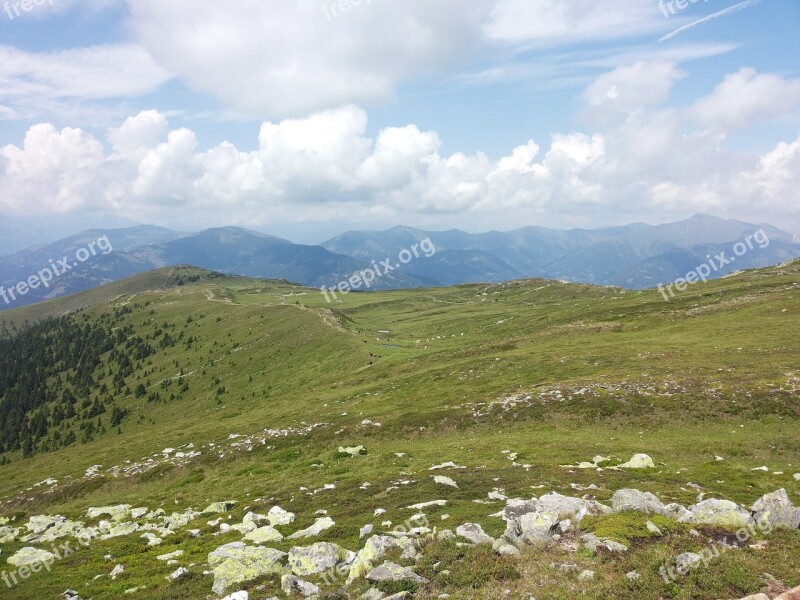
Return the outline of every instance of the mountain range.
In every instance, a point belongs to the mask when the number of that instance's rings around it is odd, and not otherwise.
[[[712,274],[717,278],[737,270],[775,265],[800,255],[796,236],[769,225],[760,225],[698,214],[685,221],[655,226],[640,223],[594,230],[576,229],[565,231],[532,226],[509,232],[467,233],[459,230],[427,231],[402,226],[383,231],[350,231],[318,245],[296,244],[288,240],[237,227],[219,227],[195,233],[179,232],[147,225],[111,230],[88,230],[48,244],[38,245],[0,258],[0,287],[12,289],[62,257],[69,258],[105,235],[114,252],[95,254],[55,279],[47,287],[39,286],[0,304],[2,310],[80,292],[145,271],[184,264],[220,272],[256,278],[282,279],[313,287],[332,287],[383,260],[398,267],[373,281],[371,290],[457,285],[472,282],[493,283],[535,277],[639,289],[673,281],[723,252],[735,259]],[[402,250],[409,250],[429,238],[437,251],[430,256],[420,254],[402,265],[396,260]],[[733,246],[758,232],[762,232],[741,256],[734,256]]]

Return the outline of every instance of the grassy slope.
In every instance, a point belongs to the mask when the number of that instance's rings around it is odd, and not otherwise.
[[[156,405],[130,398],[119,402],[133,410],[120,435],[111,433],[96,442],[0,467],[0,496],[9,498],[45,477],[79,479],[90,464],[110,467],[186,443],[225,442],[229,434],[329,422],[310,435],[277,439],[271,446],[217,460],[207,452],[191,466],[152,472],[143,477],[100,480],[90,487],[64,486],[51,497],[33,491],[0,512],[55,513],[78,516],[89,506],[122,502],[177,510],[231,497],[266,511],[275,501],[299,514],[299,527],[312,523],[314,510],[327,509],[339,525],[324,537],[356,550],[358,530],[379,506],[389,511],[383,518],[401,522],[411,514],[402,506],[445,497],[449,505],[431,515],[450,514],[447,527],[476,519],[494,536],[502,532],[501,520],[487,518],[500,507],[473,503],[498,486],[510,496],[529,496],[552,490],[579,496],[569,484],[597,484],[604,502],[618,487],[639,487],[688,505],[698,493],[686,483],[698,483],[708,492],[749,504],[762,494],[784,486],[800,505],[800,485],[791,474],[800,471],[798,426],[800,265],[761,270],[695,287],[667,304],[656,291],[635,292],[541,281],[346,296],[330,306],[318,292],[276,283],[229,279],[139,294],[131,301],[140,308],[126,318],[142,333],[167,320],[199,339],[188,352],[180,345],[152,358],[150,385],[185,370],[191,388],[186,400]],[[95,598],[115,597],[129,587],[148,585],[136,598],[206,597],[212,581],[199,575],[170,588],[162,578],[171,570],[152,559],[172,548],[144,549],[144,542],[136,538],[98,543],[69,559],[71,569],[60,568],[15,588],[12,598],[54,597],[69,586]],[[665,557],[637,553],[623,561],[645,560],[643,567],[614,563],[597,583],[580,585],[591,598],[630,597],[624,568],[646,572],[636,597],[723,597],[757,591],[762,569],[792,585],[800,583],[799,535],[785,534],[789,557],[761,554],[746,566],[753,576],[721,575],[740,556],[722,557],[714,581],[699,580],[672,591],[654,573]],[[500,586],[540,597],[571,597],[565,586],[534,553],[521,569],[526,578]],[[560,466],[604,454],[626,459],[635,452],[648,452],[660,467],[649,472],[571,471]],[[209,550],[236,537],[205,537],[182,545],[192,562],[202,565]],[[448,473],[460,483],[458,490],[435,485],[427,468],[447,460],[469,468]],[[86,583],[115,565],[101,559],[108,552],[128,566],[122,580]],[[517,394],[532,394],[533,400],[508,411],[479,405]],[[343,460],[335,452],[341,444],[365,444],[368,456]],[[497,597],[497,588],[474,591],[456,590],[457,597]],[[336,490],[309,496],[300,490],[336,482]],[[513,450],[530,469],[512,466],[503,450]],[[92,318],[109,307],[102,302],[78,318]],[[750,471],[763,464],[785,475]],[[599,570],[596,559],[584,558],[584,567]],[[363,418],[378,421],[382,427],[360,426]],[[387,493],[396,480],[414,481]],[[539,393],[562,390],[564,399]],[[217,398],[218,379],[228,392]],[[114,296],[111,307],[131,300]]]

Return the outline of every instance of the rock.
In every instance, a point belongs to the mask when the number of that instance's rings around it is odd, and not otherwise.
[[[685,575],[691,569],[702,562],[702,556],[696,553],[689,552],[685,552],[676,557],[676,569],[681,575]]]
[[[410,581],[422,584],[427,583],[428,580],[416,574],[409,568],[405,567],[389,562],[385,562],[380,566],[372,570],[367,574],[366,579],[371,582],[375,583],[386,582]]]
[[[117,577],[124,573],[125,569],[123,565],[116,565],[109,575],[110,579],[115,580],[117,579]]]
[[[628,549],[625,545],[609,539],[600,539],[594,533],[583,534],[580,539],[588,549],[594,552],[601,548],[611,552],[627,552]]]
[[[410,600],[413,596],[410,592],[406,591],[402,591],[397,593],[390,596],[385,597],[384,600]]]
[[[520,499],[508,499],[502,514],[502,518],[508,523],[515,520],[524,515],[538,510],[540,506],[537,500],[535,499],[527,501]]]
[[[329,570],[334,569],[341,564],[350,565],[357,555],[335,544],[324,542],[320,542],[307,547],[294,547],[289,551],[288,560],[289,568],[294,575],[301,576],[317,575]]]
[[[646,527],[648,531],[649,532],[654,534],[658,536],[662,536],[663,534],[661,530],[653,523],[649,520],[646,523]]]
[[[31,547],[24,547],[7,559],[7,563],[13,566],[18,567],[51,564],[55,561],[56,557],[53,553]]]
[[[185,568],[180,566],[178,569],[169,575],[164,578],[168,581],[175,581],[179,579],[190,572]]]
[[[278,506],[273,506],[270,510],[267,515],[270,525],[275,526],[288,525],[294,522],[295,518],[295,514],[287,511]]]
[[[627,511],[635,511],[647,514],[655,513],[660,515],[664,513],[664,505],[655,495],[649,492],[644,492],[634,489],[620,489],[615,492],[612,497],[612,508],[615,513]]]
[[[796,529],[800,528],[800,508],[794,508],[784,488],[765,495],[754,503],[752,510],[754,519],[760,524],[771,527],[784,527],[792,529]]]
[[[233,501],[224,501],[222,502],[215,502],[210,504],[207,508],[201,512],[204,514],[217,514],[230,512],[236,506],[237,502]]]
[[[335,526],[335,522],[329,517],[324,517],[316,520],[316,522],[311,526],[307,528],[296,532],[286,538],[289,539],[297,539],[311,537],[315,537],[321,534],[322,532]]]
[[[360,596],[360,600],[384,600],[385,594],[379,590],[375,588],[370,588],[369,590]]]
[[[800,600],[800,585],[782,594],[773,600]]]
[[[287,570],[287,554],[276,550],[262,547],[249,547],[241,542],[234,542],[220,547],[215,550],[208,555],[208,563],[214,575],[215,579],[212,590],[219,595],[223,594],[229,587],[264,576],[273,574],[284,575]]]
[[[626,578],[632,581],[638,580],[642,577],[641,576],[636,570],[634,570],[627,573],[626,574]]]
[[[20,530],[5,526],[0,528],[0,544],[4,544],[12,542],[16,539],[19,534]]]
[[[184,551],[179,549],[171,553],[166,554],[157,556],[157,560],[162,561],[169,561],[181,557],[184,553]]]
[[[79,596],[78,592],[70,589],[69,589],[64,592],[60,595],[66,600],[81,600],[80,596]]]
[[[114,521],[119,521],[125,519],[130,515],[131,505],[122,504],[124,505],[89,508],[87,511],[87,518],[92,519],[96,519],[103,515],[107,515]]]
[[[680,523],[691,523],[695,521],[695,517],[688,509],[681,505],[676,503],[671,503],[664,506],[662,515]]]
[[[577,577],[578,581],[586,581],[593,580],[595,576],[595,572],[590,570],[584,570]]]
[[[281,579],[281,588],[286,594],[290,596],[297,593],[305,597],[315,596],[321,593],[321,591],[319,587],[309,582],[303,580],[296,576],[286,574]]]
[[[59,515],[53,516],[40,515],[30,517],[29,522],[24,526],[34,534],[40,534],[53,527],[58,523],[66,521],[65,517]]]
[[[337,451],[341,454],[347,454],[351,456],[351,457],[355,457],[368,454],[367,449],[362,445],[351,447],[344,447],[340,446]]]
[[[653,460],[648,454],[635,454],[629,461],[618,466],[617,468],[624,469],[633,469],[656,468]]]
[[[517,548],[502,538],[500,538],[493,543],[493,550],[501,556],[514,557],[520,556],[521,553],[518,548]]]
[[[749,526],[755,524],[749,512],[729,500],[708,499],[690,507],[690,509],[697,523],[715,525],[736,529]]]
[[[222,599],[223,600],[249,600],[249,595],[247,591],[238,591]]]
[[[574,517],[583,510],[588,515],[596,516],[611,513],[612,509],[598,502],[584,499],[565,496],[555,492],[541,496],[538,500],[539,511],[558,513],[560,520]]]
[[[284,537],[280,532],[270,525],[268,525],[251,531],[244,536],[245,540],[260,544],[283,541]]]
[[[163,541],[162,539],[152,533],[148,532],[141,535],[140,538],[147,540],[149,546],[153,546],[160,545]]]
[[[545,545],[551,541],[551,530],[557,525],[559,521],[557,513],[541,512],[532,512],[523,515],[509,523],[505,535],[507,539],[512,540],[516,545],[525,544],[537,546]]]
[[[374,530],[374,525],[372,524],[368,524],[363,527],[360,530],[359,534],[359,538],[362,538],[366,536],[371,534]]]
[[[149,511],[149,509],[145,507],[139,507],[131,509],[130,514],[133,519],[139,519],[145,516]]]
[[[406,507],[407,509],[412,510],[423,510],[430,507],[442,507],[446,506],[447,502],[446,500],[435,500],[432,501],[420,503]]]
[[[140,526],[133,522],[124,522],[113,526],[103,535],[99,538],[105,540],[120,537],[128,536],[140,530]]]
[[[456,534],[468,540],[474,544],[480,544],[487,543],[492,544],[494,543],[494,539],[487,535],[479,524],[471,523],[467,523],[456,528]]]
[[[250,521],[240,523],[230,526],[230,529],[238,532],[245,535],[253,531],[257,528],[256,524]]]
[[[388,536],[377,535],[370,538],[362,549],[357,553],[356,557],[351,566],[347,581],[348,584],[363,576],[374,567],[377,562],[391,549],[403,547],[404,541]],[[413,548],[413,542],[408,541]]]
[[[751,595],[741,599],[742,600],[770,600],[769,596],[766,595],[766,594],[760,593],[759,594]]]
[[[800,473],[797,473],[793,475],[793,479],[797,481],[800,481]]]
[[[433,477],[435,483],[448,486],[455,488],[459,488],[457,484],[454,480],[450,478],[445,476],[438,475]]]

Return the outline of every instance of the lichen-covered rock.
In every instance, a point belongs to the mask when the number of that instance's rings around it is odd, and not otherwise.
[[[691,523],[695,521],[694,515],[685,507],[676,503],[671,503],[664,506],[662,515],[680,523]]]
[[[422,584],[427,583],[428,580],[416,574],[409,568],[405,567],[389,562],[385,562],[380,566],[373,569],[367,574],[366,579],[371,582],[375,583],[386,582],[390,582],[411,581]]]
[[[276,550],[262,547],[249,547],[241,542],[234,542],[220,547],[209,554],[208,563],[214,575],[215,581],[212,589],[215,593],[220,595],[233,585],[240,584],[264,576],[273,574],[284,575],[287,571],[287,554]]]
[[[335,544],[324,542],[320,542],[307,547],[294,547],[289,551],[288,560],[289,568],[294,575],[301,576],[316,575],[335,568],[340,565],[350,565],[357,555]]]
[[[617,468],[626,469],[633,469],[656,468],[653,460],[648,454],[639,454],[635,454],[629,461],[618,466]]]
[[[244,536],[244,539],[259,544],[282,541],[284,537],[279,531],[270,525],[269,525],[252,530]]]
[[[237,502],[233,501],[223,501],[221,502],[213,502],[201,512],[204,514],[217,514],[229,512],[235,508]]]
[[[20,530],[15,528],[5,526],[0,528],[0,544],[3,544],[12,542],[16,539],[19,534]]]
[[[324,517],[316,520],[316,522],[311,526],[305,529],[296,532],[289,536],[288,539],[298,539],[302,538],[315,537],[321,534],[322,532],[335,526],[335,522],[329,517]]]
[[[349,583],[366,575],[385,554],[389,550],[400,547],[401,540],[388,536],[375,535],[368,539],[364,547],[357,553],[356,557],[351,566],[347,582]]]
[[[30,566],[40,564],[52,564],[56,558],[55,554],[47,551],[30,547],[24,547],[7,559],[7,563],[16,567]]]
[[[717,525],[734,529],[753,525],[754,521],[749,512],[744,509],[733,502],[727,500],[707,499],[692,506],[690,509],[695,518],[696,522],[702,524]]]
[[[664,504],[653,494],[649,492],[644,492],[634,489],[620,489],[615,492],[612,497],[612,508],[615,513],[627,511],[635,511],[649,514],[653,513],[661,515],[664,513]]]
[[[87,518],[92,519],[96,519],[105,515],[109,517],[114,521],[120,521],[130,516],[131,505],[123,504],[122,505],[99,507],[90,507],[87,511]]]
[[[294,522],[295,518],[295,514],[284,510],[279,506],[273,506],[270,510],[267,515],[270,525],[275,526],[288,525]]]
[[[611,552],[627,552],[628,548],[624,544],[608,539],[604,539],[598,538],[594,533],[588,533],[580,537],[581,540],[588,549],[594,552],[601,548]]]
[[[341,446],[337,449],[340,454],[345,454],[355,457],[367,454],[367,449],[362,445],[351,447],[345,447]]]
[[[571,518],[583,510],[588,515],[596,516],[611,513],[612,509],[598,502],[584,499],[565,496],[555,492],[541,496],[538,500],[539,511],[554,513],[558,514],[560,520]]]
[[[106,540],[108,539],[130,535],[141,529],[139,525],[133,522],[124,522],[111,526],[102,536],[101,534],[100,539]]]
[[[504,536],[517,545],[524,544],[536,546],[540,546],[548,544],[552,539],[552,531],[559,521],[558,514],[549,512],[530,512],[514,520],[509,523]]]

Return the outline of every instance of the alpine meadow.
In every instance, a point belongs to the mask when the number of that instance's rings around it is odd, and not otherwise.
[[[60,600],[800,600],[800,37],[800,6],[793,0],[720,1],[594,0],[261,0],[28,0],[0,9],[0,537],[0,600]]]

